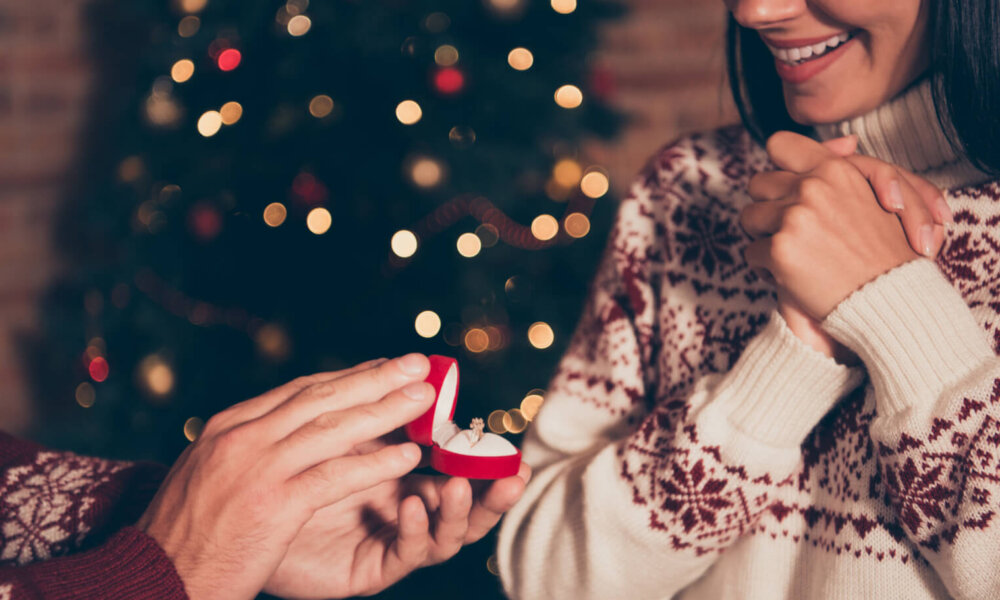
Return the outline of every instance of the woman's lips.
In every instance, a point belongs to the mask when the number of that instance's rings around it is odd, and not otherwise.
[[[782,80],[789,83],[798,84],[805,82],[821,72],[842,56],[846,48],[851,47],[856,43],[856,36],[848,40],[818,58],[806,61],[799,64],[790,64],[775,57],[775,65],[777,73]]]

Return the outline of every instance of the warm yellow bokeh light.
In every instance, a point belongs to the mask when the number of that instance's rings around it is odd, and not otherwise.
[[[457,63],[459,59],[459,55],[458,51],[454,46],[445,44],[437,48],[434,55],[434,59],[437,64],[444,67],[451,66]]]
[[[495,554],[487,558],[486,567],[487,569],[492,575],[499,576],[499,571],[498,560]]]
[[[308,213],[306,221],[309,231],[317,235],[325,234],[330,228],[332,224],[332,217],[330,212],[326,208],[318,207],[313,209]]]
[[[529,343],[534,347],[540,349],[544,349],[550,347],[554,341],[554,333],[550,325],[544,322],[536,322],[529,327],[528,332]]]
[[[504,418],[506,415],[506,411],[502,410],[494,410],[489,416],[487,420],[487,425],[492,433],[501,434],[506,433],[507,431],[504,425]]]
[[[204,427],[204,423],[203,420],[197,417],[192,417],[187,419],[183,427],[184,436],[190,441],[193,442],[199,437]]]
[[[287,25],[287,30],[290,35],[297,37],[304,35],[311,29],[311,19],[305,15],[299,14],[290,19]]]
[[[538,413],[544,401],[544,395],[534,392],[525,396],[520,405],[520,411],[528,421],[533,420]]]
[[[210,137],[216,134],[220,129],[223,123],[221,115],[218,111],[211,110],[202,114],[197,123],[197,128],[200,134],[205,137]]]
[[[178,27],[178,35],[183,38],[188,38],[194,36],[200,28],[200,20],[198,17],[189,15],[180,20]]]
[[[576,86],[569,84],[559,87],[554,95],[555,101],[560,107],[570,109],[579,107],[583,101],[583,95],[581,90]]]
[[[488,349],[489,343],[489,336],[485,330],[478,328],[472,328],[467,331],[464,338],[466,348],[471,352],[476,353],[480,353]]]
[[[411,177],[416,185],[427,188],[435,186],[441,181],[442,175],[442,168],[439,162],[430,158],[421,158],[413,163],[411,170]]]
[[[406,230],[399,230],[392,236],[390,244],[393,253],[402,258],[408,258],[414,255],[418,248],[418,238],[412,231]]]
[[[438,334],[441,328],[441,318],[433,311],[427,310],[418,314],[415,320],[415,329],[419,336],[426,338],[431,338]]]
[[[523,71],[530,69],[533,65],[533,55],[527,48],[519,47],[511,50],[508,55],[508,64],[516,70]]]
[[[397,105],[396,110],[396,116],[399,121],[406,125],[411,125],[416,123],[422,118],[422,110],[419,104],[412,100],[404,100]]]
[[[557,13],[564,14],[569,14],[575,11],[577,4],[576,0],[551,0],[551,6]]]
[[[511,433],[518,434],[524,431],[528,424],[528,420],[519,409],[516,408],[506,412],[503,422],[506,429]]]
[[[499,231],[496,226],[488,223],[485,223],[480,225],[476,228],[475,233],[481,240],[483,247],[489,248],[495,246],[499,241]]]
[[[558,234],[559,226],[558,222],[553,216],[546,214],[542,214],[535,218],[531,225],[531,232],[536,238],[542,241],[547,241],[552,239]]]
[[[171,69],[171,77],[175,82],[180,83],[186,82],[193,76],[195,68],[194,63],[188,59],[181,59],[174,63]]]
[[[81,407],[88,408],[93,406],[96,400],[96,392],[92,384],[88,382],[83,382],[78,385],[75,391],[75,398],[77,402]]]
[[[284,223],[287,217],[287,209],[281,202],[273,202],[266,206],[263,212],[263,219],[266,224],[271,227],[278,227]]]
[[[310,100],[309,107],[309,111],[312,116],[316,118],[323,118],[327,116],[333,111],[334,103],[331,97],[327,95],[317,95]]]
[[[228,125],[235,124],[241,118],[243,111],[241,104],[235,101],[231,101],[224,104],[219,110],[223,124]]]
[[[152,354],[143,359],[138,366],[138,371],[140,380],[144,388],[151,394],[158,397],[164,397],[170,394],[174,387],[175,379],[173,371],[168,363],[160,356],[156,354]]]
[[[474,257],[480,253],[482,247],[482,243],[479,237],[473,233],[465,233],[460,236],[457,241],[457,248],[459,253],[464,257],[469,258]]]
[[[565,158],[558,161],[553,168],[553,177],[558,184],[565,188],[570,188],[575,186],[580,182],[583,172],[581,165],[575,160],[569,158]]]
[[[185,12],[192,13],[199,12],[204,9],[207,4],[208,0],[179,0],[180,8]]]
[[[581,189],[586,196],[596,199],[605,195],[608,191],[610,186],[608,177],[602,172],[598,170],[593,170],[584,175],[580,183]]]
[[[564,227],[568,235],[574,238],[581,238],[586,236],[590,232],[591,225],[588,217],[581,213],[572,213],[565,218]]]

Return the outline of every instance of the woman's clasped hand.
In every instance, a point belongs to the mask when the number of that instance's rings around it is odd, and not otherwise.
[[[430,369],[427,357],[415,353],[396,359],[371,361],[347,370],[304,377],[225,410],[209,420],[200,438],[183,452],[137,526],[157,541],[172,560],[191,599],[252,599],[260,590],[290,598],[328,598],[377,593],[419,567],[449,559],[465,544],[480,539],[520,496],[531,472],[525,465],[517,476],[497,481],[475,494],[466,479],[407,474],[422,461],[418,445],[400,439],[397,429],[424,413],[433,404],[434,388],[423,381]]]

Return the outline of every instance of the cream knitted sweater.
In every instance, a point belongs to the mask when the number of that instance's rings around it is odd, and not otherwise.
[[[748,241],[738,224],[749,176],[769,166],[762,148],[739,126],[684,138],[659,150],[637,177],[622,205],[578,328],[523,445],[523,456],[536,470],[522,500],[508,514],[499,533],[498,564],[506,593],[517,599],[776,598],[1000,598],[1000,284],[1000,185],[955,157],[938,127],[926,80],[866,116],[817,130],[820,139],[856,131],[863,151],[917,172],[944,188],[956,221],[937,260],[917,259],[879,276],[839,304],[822,327],[862,357],[864,368],[847,369],[797,340],[776,312],[773,288],[749,271],[741,254]]]

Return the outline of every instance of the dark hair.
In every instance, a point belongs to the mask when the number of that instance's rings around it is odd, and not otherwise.
[[[930,73],[935,107],[941,125],[954,149],[990,175],[1000,175],[1000,0],[938,0],[933,3],[930,34]],[[755,139],[762,143],[777,130],[789,130],[804,133],[810,129],[793,121],[786,109],[780,80],[774,67],[773,55],[754,31],[738,24],[730,12],[726,39],[729,83],[735,102],[744,125]]]

